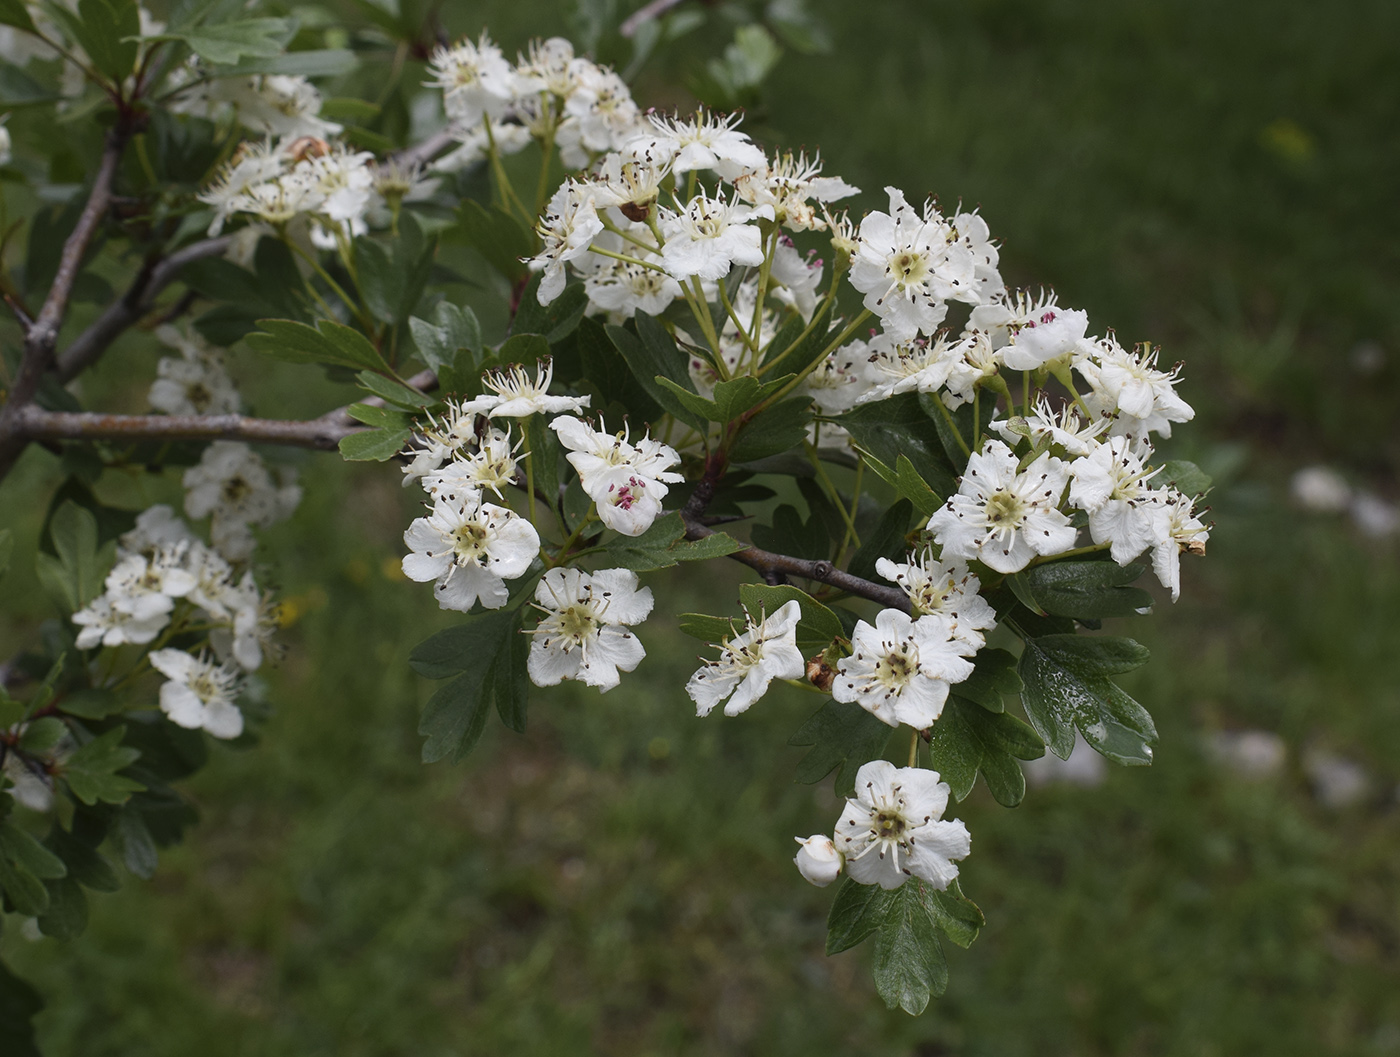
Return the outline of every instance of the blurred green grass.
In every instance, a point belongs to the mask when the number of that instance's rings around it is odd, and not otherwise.
[[[1326,11],[1302,4],[976,0],[967,4],[826,5],[843,51],[836,61],[788,56],[754,124],[767,141],[821,148],[829,170],[867,188],[860,205],[878,206],[883,182],[978,204],[1006,245],[1002,265],[1012,283],[1046,283],[1129,341],[1150,337],[1187,362],[1184,393],[1202,412],[1175,450],[1224,471],[1208,560],[1188,562],[1183,600],[1128,628],[1157,655],[1126,687],[1154,712],[1163,734],[1154,768],[1113,772],[1100,788],[1044,787],[1007,812],[978,789],[958,810],[975,835],[964,884],[990,921],[970,952],[950,951],[950,992],[918,1020],[884,1011],[859,953],[825,958],[823,917],[831,895],[804,886],[789,863],[791,836],[829,827],[838,807],[828,789],[793,786],[787,736],[812,708],[806,695],[779,691],[741,718],[697,720],[681,690],[697,650],[662,616],[647,624],[644,666],[606,697],[575,687],[534,694],[526,736],[494,728],[464,765],[421,767],[415,725],[423,687],[404,664],[410,646],[451,618],[391,572],[412,504],[390,472],[305,460],[308,499],[294,521],[269,534],[278,577],[300,616],[266,692],[275,711],[256,750],[220,750],[190,790],[205,819],[151,881],[96,900],[90,932],[74,945],[4,936],[5,958],[45,992],[44,1052],[59,1055],[820,1054],[1380,1054],[1400,1051],[1400,656],[1400,570],[1394,542],[1363,541],[1347,524],[1290,510],[1283,486],[1298,461],[1332,460],[1383,491],[1395,487],[1395,367],[1362,379],[1349,356],[1358,341],[1400,346],[1394,205],[1397,9],[1372,1]],[[1203,753],[1204,734],[1248,725],[1281,732],[1291,749],[1283,774],[1257,783],[1224,772]],[[1312,798],[1298,759],[1314,743],[1361,761],[1373,774],[1374,795],[1348,810],[1327,810]],[[510,50],[532,33],[564,32],[553,5],[492,4],[471,10]],[[737,569],[675,576],[673,611],[729,605]],[[37,452],[24,464],[18,502],[42,502],[53,460]],[[264,412],[292,406],[276,383],[307,372],[253,379]],[[22,571],[5,587],[30,591]]]

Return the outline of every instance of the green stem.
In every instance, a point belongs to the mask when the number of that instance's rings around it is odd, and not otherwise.
[[[854,518],[858,511],[863,488],[864,458],[858,458],[851,506],[851,519],[848,523],[847,530],[838,553],[836,563],[838,567],[844,566],[845,553],[850,544],[854,542],[858,550],[861,545],[854,532]]]
[[[686,299],[712,350],[715,367],[721,380],[727,380],[731,377],[721,351],[719,336],[714,327],[713,319],[709,311],[708,304],[705,299],[702,286],[698,277],[691,277],[689,290],[684,282],[681,286],[686,295]]]
[[[759,410],[772,406],[804,381],[806,377],[822,363],[830,353],[844,344],[856,330],[872,313],[868,310],[864,310],[835,338],[831,340],[818,356],[779,391],[760,405]]]
[[[1030,371],[1022,371],[1022,407],[1021,414],[1025,417],[1029,417],[1030,413]]]
[[[757,346],[761,330],[761,324],[767,290],[770,281],[772,261],[775,255],[781,228],[774,222],[773,231],[768,242],[760,269],[755,306],[750,331],[749,347],[755,350],[754,368],[757,368]]]
[[[617,235],[626,241],[650,253],[660,254],[661,250],[660,245],[649,244],[639,239],[631,233],[620,228],[604,215],[600,214],[599,218],[605,229]],[[595,245],[590,247],[592,252],[604,252]]]
[[[552,559],[546,555],[545,560],[548,568],[553,568],[566,563],[573,547],[577,542],[588,525],[597,521],[596,510],[596,503],[592,503],[585,516],[561,546],[558,555]]]
[[[665,268],[660,265],[594,245],[590,248],[590,252],[660,272],[666,272]]]
[[[1107,543],[1089,545],[1047,556],[1038,556],[1029,562],[1027,568],[1053,561],[1104,551],[1111,547],[1111,543]]]
[[[908,767],[912,768],[917,766],[920,735],[919,729],[911,727],[911,734],[908,761]]]
[[[846,536],[843,540],[842,549],[843,551],[847,541],[854,539],[857,547],[861,545],[852,515],[841,500],[839,493],[822,463],[816,450],[812,444],[808,443],[804,445],[809,460],[812,464],[825,490],[840,514],[846,526]]]
[[[965,456],[971,456],[971,450],[962,435],[951,413],[941,398],[935,394],[932,400],[938,407],[944,419]]]
[[[721,300],[730,319],[735,325],[739,335],[745,345],[754,356],[756,362],[758,351],[757,346],[740,320],[728,294],[725,282],[721,280],[718,284]]]
[[[529,227],[533,228],[539,215],[529,213],[515,191],[504,169],[499,151],[496,146],[489,116],[483,116],[483,122],[486,130],[488,143],[488,153],[493,173],[496,177],[503,204],[508,210],[513,204]]]
[[[835,297],[836,292],[833,288],[818,307],[804,329],[789,346],[766,363],[755,373],[759,378],[773,368],[806,340],[815,326]]]
[[[535,202],[535,217],[542,215],[547,199],[550,165],[553,153],[555,126],[551,115],[542,146],[542,156],[540,172],[537,184]]]
[[[356,300],[351,298],[313,255],[309,254],[287,235],[284,229],[282,233],[283,241],[297,254],[309,263],[313,269],[345,304],[368,334],[373,335],[376,330],[374,322]],[[308,285],[329,316],[333,318],[335,314],[315,289],[313,283]]]
[[[527,503],[530,525],[537,525],[535,488],[534,481],[534,463],[530,441],[529,426],[530,419],[534,416],[527,416],[521,423],[521,433],[523,444],[526,468]]]

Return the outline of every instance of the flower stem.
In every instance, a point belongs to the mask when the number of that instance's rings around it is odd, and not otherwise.
[[[805,446],[808,458],[846,525],[846,536],[843,540],[842,547],[843,552],[848,541],[854,539],[857,547],[861,546],[854,522],[853,515],[842,502],[839,493],[822,463],[814,446],[808,442]]]
[[[911,727],[911,733],[908,762],[908,767],[912,768],[918,765],[918,753],[920,737],[919,729]]]
[[[967,442],[963,437],[951,413],[941,398],[935,394],[933,398],[948,426],[955,438],[959,447],[965,455],[970,457],[971,451]]]
[[[822,363],[830,353],[841,346],[872,313],[868,310],[863,311],[836,337],[827,344],[819,355],[779,391],[760,405],[760,410],[776,403],[804,381],[806,377]]]

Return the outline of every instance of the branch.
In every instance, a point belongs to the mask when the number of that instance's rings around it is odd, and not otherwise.
[[[416,165],[425,164],[442,150],[456,141],[449,131],[445,129],[436,133],[420,143],[392,154],[386,159],[386,163],[393,162],[407,168]]]
[[[754,569],[765,576],[780,573],[818,581],[855,595],[877,602],[886,607],[911,613],[911,604],[907,595],[899,589],[869,581],[838,569],[831,562],[802,559],[775,553],[750,546],[727,556]],[[686,540],[697,541],[714,534],[714,530],[701,524],[683,511],[682,516],[686,529]]]
[[[671,9],[679,5],[684,0],[653,0],[628,17],[619,27],[620,34],[625,38],[632,38],[640,26],[646,22],[661,17]]]
[[[162,259],[149,257],[125,294],[113,303],[68,346],[58,358],[57,373],[60,381],[66,383],[97,361],[107,348],[123,331],[137,322],[154,308],[155,298],[174,280],[185,265],[225,253],[232,241],[232,235],[192,243]]]
[[[181,415],[117,415],[83,412],[54,412],[31,405],[22,409],[18,417],[18,433],[23,439],[43,441],[74,440],[113,440],[135,442],[144,440],[177,441],[235,440],[258,443],[271,443],[322,450],[335,450],[340,439],[362,427],[344,424],[332,418],[339,411],[311,420],[289,420],[263,419],[234,414],[211,416]]]

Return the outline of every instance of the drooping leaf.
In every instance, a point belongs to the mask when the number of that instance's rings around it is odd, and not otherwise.
[[[952,692],[979,705],[990,712],[1004,712],[1003,695],[1019,694],[1022,684],[1016,671],[1017,657],[1008,651],[996,648],[984,648],[977,653],[974,659],[974,673],[964,681],[955,685]]]
[[[319,363],[387,373],[389,368],[380,354],[363,334],[354,329],[329,320],[318,320],[314,327],[291,320],[264,319],[256,321],[263,332],[250,334],[244,339],[251,349],[294,363]]]
[[[1112,561],[1071,561],[1038,564],[1019,575],[1030,596],[1045,613],[1082,619],[1093,619],[1133,615],[1137,610],[1152,606],[1152,596],[1144,590],[1128,586],[1144,572],[1146,566],[1132,565],[1121,567]]]
[[[930,894],[920,880],[912,879],[892,892],[885,918],[876,934],[873,971],[877,992],[890,1009],[901,1008],[912,1016],[922,1013],[932,997],[944,994],[948,980],[947,964],[938,935],[937,921],[930,909]]]
[[[930,748],[931,765],[949,785],[955,798],[960,801],[970,793],[980,770],[995,799],[1004,806],[1013,807],[1020,803],[1025,790],[1023,773],[1017,761],[1039,758],[1044,755],[1044,744],[1032,728],[1009,713],[992,713],[955,695],[946,702],[943,712],[930,729]]]
[[[1110,681],[1109,676],[1138,668],[1148,660],[1148,650],[1132,640],[1124,638],[1056,634],[1027,639],[1018,670],[1023,682],[1022,703],[1036,731],[1061,760],[1068,757],[1073,748],[1076,726],[1087,742],[1103,755],[1125,765],[1148,765],[1152,759],[1152,746],[1157,736],[1154,724],[1145,709]]]

